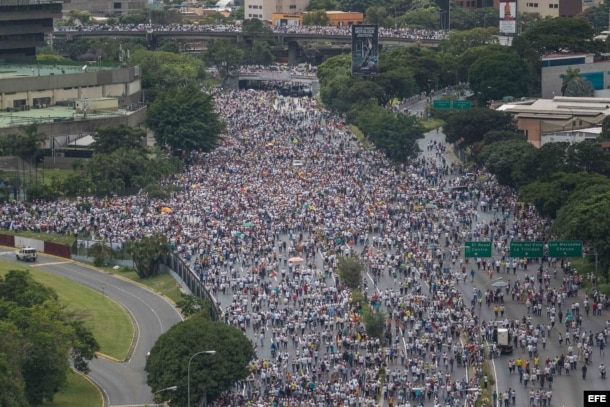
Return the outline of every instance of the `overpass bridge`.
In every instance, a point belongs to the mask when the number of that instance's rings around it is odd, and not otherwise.
[[[318,94],[320,87],[317,76],[313,75],[296,74],[289,72],[271,72],[267,71],[259,72],[244,72],[240,71],[237,76],[238,81],[253,81],[290,82],[294,84],[303,84],[310,88],[313,94]]]
[[[241,31],[202,31],[136,30],[132,31],[110,30],[93,30],[71,31],[57,30],[52,34],[54,40],[73,41],[79,39],[111,38],[116,39],[142,39],[149,43],[153,49],[164,41],[169,39],[182,41],[190,44],[190,49],[206,49],[209,42],[213,40],[228,40],[236,42],[242,41],[243,37]],[[351,45],[351,35],[340,35],[309,33],[287,33],[275,32],[274,36],[278,47],[282,49],[288,48],[289,63],[296,64],[299,47],[299,43],[324,43],[328,46],[340,46]],[[418,46],[429,47],[438,47],[440,39],[388,36],[379,36],[379,42],[381,46],[404,47]]]

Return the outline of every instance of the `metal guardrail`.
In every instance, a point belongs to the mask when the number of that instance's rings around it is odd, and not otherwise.
[[[222,314],[222,309],[216,298],[211,294],[197,275],[184,260],[174,253],[170,253],[162,258],[162,264],[177,275],[194,295],[210,302],[211,306],[211,316],[213,320],[219,320]],[[96,241],[88,241],[85,243],[82,241],[75,241],[71,247],[72,255],[83,258],[88,258],[88,244],[99,243]],[[131,260],[131,256],[128,255],[127,251],[123,248],[119,251],[115,246],[115,255],[114,259],[119,260]]]
[[[163,264],[177,274],[191,291],[195,295],[205,300],[209,301],[212,307],[211,312],[213,320],[219,320],[222,313],[222,310],[216,298],[210,293],[196,274],[184,260],[174,253],[171,253],[163,258]]]

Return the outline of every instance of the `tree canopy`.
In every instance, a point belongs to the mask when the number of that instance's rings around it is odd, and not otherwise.
[[[199,88],[192,86],[182,88],[172,88],[159,95],[149,107],[146,122],[153,131],[158,145],[162,147],[168,146],[173,151],[180,150],[184,152],[197,151],[209,152],[217,146],[220,140],[220,135],[224,128],[224,124],[220,120],[219,115],[215,110],[214,102],[211,96],[202,92]]]
[[[594,29],[585,19],[568,17],[559,17],[540,21],[529,28],[522,34],[525,40],[529,41],[532,45],[541,55],[549,53],[559,52],[567,50],[575,52],[593,52],[599,49],[599,45],[596,41],[592,41],[594,34]]]
[[[139,277],[142,278],[152,277],[158,274],[160,269],[160,259],[169,252],[169,243],[166,236],[160,233],[157,233],[150,236],[144,236],[138,241],[128,243],[128,251],[131,255],[134,263],[134,267]]]
[[[512,122],[512,115],[487,108],[477,108],[466,111],[457,111],[449,116],[443,128],[448,143],[459,143],[465,146],[469,146],[477,142],[483,141],[485,134],[491,131],[497,131],[502,130],[517,131]]]
[[[56,393],[66,385],[70,363],[79,372],[88,373],[88,361],[95,357],[95,352],[99,350],[99,346],[89,330],[84,325],[84,321],[69,313],[58,303],[58,297],[54,291],[33,280],[27,271],[10,270],[4,277],[0,277],[0,366],[0,405],[4,407],[25,407],[31,405],[39,405],[46,401],[52,401]]]
[[[469,80],[471,89],[475,94],[481,105],[485,105],[485,102],[489,100],[501,100],[504,96],[522,97],[530,94],[530,84],[529,71],[527,65],[513,49],[499,45],[495,46],[486,47],[482,54],[474,61],[469,70]]]
[[[194,317],[177,324],[159,338],[153,347],[147,360],[146,366],[148,384],[154,391],[176,385],[178,389],[174,392],[163,392],[158,395],[165,400],[171,399],[170,406],[181,407],[187,405],[188,375],[188,366],[190,360],[190,389],[192,404],[196,405],[206,395],[209,402],[214,400],[225,391],[233,387],[236,381],[245,379],[249,373],[248,366],[254,355],[252,345],[249,340],[241,331],[222,322],[216,322],[204,318]],[[201,354],[194,356],[197,352],[215,350],[216,354]]]

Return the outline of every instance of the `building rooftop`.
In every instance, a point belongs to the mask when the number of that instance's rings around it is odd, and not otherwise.
[[[36,109],[32,109],[28,111],[0,112],[0,128],[4,128],[17,126],[26,125],[36,122],[40,123],[49,122],[79,121],[85,119],[84,113],[77,113],[74,107],[62,106],[52,106],[46,108]],[[115,111],[98,111],[94,113],[90,112],[86,114],[86,119],[104,118],[122,116],[127,116],[133,113],[133,111],[120,109]]]
[[[91,65],[83,61],[83,65],[75,66],[70,66],[47,64],[34,64],[30,65],[12,64],[0,64],[0,79],[7,79],[28,77],[70,74],[81,73],[85,71],[97,71],[113,69],[113,67],[102,67],[95,65]]]

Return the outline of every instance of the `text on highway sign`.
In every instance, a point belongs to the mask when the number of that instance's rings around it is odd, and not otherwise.
[[[464,255],[466,258],[481,257],[492,257],[492,242],[486,242],[468,241],[464,243]]]
[[[583,250],[583,245],[582,241],[548,241],[548,249],[549,257],[581,257]]]
[[[515,241],[510,243],[510,257],[524,258],[543,257],[544,249],[544,243],[541,241]]]

